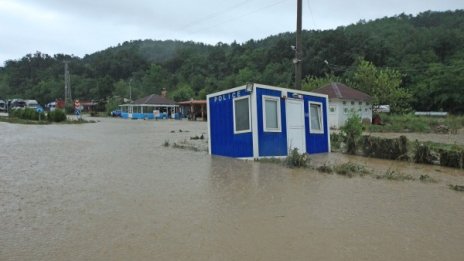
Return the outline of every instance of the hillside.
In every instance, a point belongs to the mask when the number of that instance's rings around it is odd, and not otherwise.
[[[80,58],[62,54],[52,56],[41,53],[29,54],[18,60],[6,62],[5,66],[0,68],[0,97],[12,97],[34,98],[43,103],[63,96],[63,60],[70,61],[72,93],[74,97],[84,99],[100,99],[115,95],[127,97],[130,83],[135,98],[151,93],[158,93],[165,87],[174,99],[186,99],[192,97],[203,98],[207,93],[240,85],[250,81],[289,87],[293,86],[293,50],[289,47],[294,44],[295,34],[283,33],[260,40],[250,40],[244,43],[218,44],[213,46],[200,43],[175,41],[139,40],[125,42],[117,46]],[[412,98],[408,101],[413,108],[420,110],[441,110],[464,113],[464,10],[443,12],[425,12],[415,16],[403,14],[370,21],[365,21],[332,30],[303,32],[303,76],[331,77],[350,83],[361,59],[372,62],[377,68],[395,70],[401,75],[401,88],[410,93]]]

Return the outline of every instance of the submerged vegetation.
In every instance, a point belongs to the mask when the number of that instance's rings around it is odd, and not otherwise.
[[[464,185],[455,185],[449,184],[449,188],[456,191],[460,192],[464,192]]]
[[[299,153],[297,148],[294,148],[290,150],[289,154],[285,159],[284,161],[285,165],[291,168],[303,168],[309,166],[310,162],[309,155],[306,153]]]

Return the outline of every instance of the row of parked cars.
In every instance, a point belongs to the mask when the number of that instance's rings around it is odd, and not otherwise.
[[[0,111],[2,112],[6,112],[10,110],[16,109],[27,108],[32,108],[36,110],[38,112],[43,112],[44,110],[42,106],[35,100],[30,100],[16,99],[6,100],[0,99]]]

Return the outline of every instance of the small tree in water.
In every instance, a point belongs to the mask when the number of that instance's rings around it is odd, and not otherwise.
[[[347,120],[345,124],[341,129],[342,134],[347,147],[347,151],[346,152],[350,154],[355,154],[357,149],[358,144],[360,140],[362,133],[362,124],[360,116],[356,114],[352,114]]]

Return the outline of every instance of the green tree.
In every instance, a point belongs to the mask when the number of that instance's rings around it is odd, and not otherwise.
[[[341,77],[336,76],[332,74],[325,74],[325,77],[307,76],[302,82],[302,90],[307,91],[311,91],[324,86],[330,83],[335,82],[341,82],[343,81]]]
[[[171,97],[176,101],[183,101],[188,100],[195,97],[195,94],[191,86],[186,83],[183,83],[179,84],[176,90],[172,93]]]
[[[403,112],[410,109],[409,104],[411,96],[408,91],[400,87],[402,80],[400,72],[396,70],[387,68],[382,70],[378,68],[370,62],[361,59],[352,77],[352,83],[354,87],[372,96],[374,105],[386,104],[390,105],[392,112]]]

